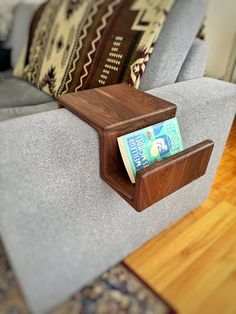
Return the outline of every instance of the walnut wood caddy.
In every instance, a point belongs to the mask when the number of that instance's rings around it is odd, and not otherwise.
[[[103,180],[106,182],[137,211],[141,211],[179,189],[205,174],[214,144],[211,140],[206,140],[162,161],[160,161],[136,173],[136,183],[132,184],[127,174],[118,148],[117,137],[162,121],[175,117],[176,111],[176,106],[171,103],[130,87],[125,84],[116,85],[88,90],[76,93],[71,93],[60,96],[58,100],[60,108],[65,107],[79,117],[96,129],[100,137],[100,174]]]

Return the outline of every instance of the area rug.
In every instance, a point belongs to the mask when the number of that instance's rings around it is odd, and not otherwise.
[[[35,14],[30,29],[28,41],[22,53],[14,72],[15,76],[22,78],[49,94],[55,96],[66,93],[125,82],[134,87],[139,87],[141,77],[152,52],[153,48],[168,14],[175,0],[157,0],[153,1],[139,0],[82,0],[78,1],[66,0],[50,0],[42,5]]]
[[[118,314],[122,313],[137,314],[172,314],[177,313],[169,305],[129,269],[122,263],[120,263],[103,274],[93,282],[75,294],[63,304],[52,310],[50,314]],[[0,314],[31,314],[22,295],[13,271],[8,261],[2,245],[0,242]]]

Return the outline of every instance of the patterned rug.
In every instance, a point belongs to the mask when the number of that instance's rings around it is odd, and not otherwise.
[[[176,313],[167,303],[158,296],[143,282],[121,262],[104,273],[88,286],[79,291],[63,304],[54,309],[50,314],[122,314],[126,313],[131,314],[172,314]],[[0,314],[30,314],[20,290],[13,272],[5,254],[2,244],[0,242]]]
[[[167,15],[175,0],[54,0],[50,0],[39,8],[34,17],[30,29],[28,42],[23,51],[14,72],[15,76],[25,79],[45,92],[56,97],[61,94],[125,82],[132,86],[138,88],[141,77],[152,52],[155,43],[159,35]]]

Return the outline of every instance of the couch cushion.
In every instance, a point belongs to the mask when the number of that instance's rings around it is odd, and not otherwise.
[[[196,38],[182,66],[177,78],[177,82],[189,80],[191,79],[203,77],[205,70],[207,62],[208,56],[208,46],[206,42],[197,38]]]
[[[53,100],[53,98],[36,88],[24,81],[14,78],[10,78],[12,79],[7,79],[0,82],[0,108],[15,107],[22,106],[26,106],[40,104],[49,102]]]
[[[184,143],[187,147],[208,138],[216,142],[206,175],[183,188],[141,213],[136,212],[99,177],[99,141],[97,132],[87,124],[65,109],[38,114],[0,123],[0,232],[11,261],[31,308],[38,314],[46,312],[58,303],[64,301],[69,295],[130,253],[170,224],[198,205],[206,198],[218,164],[235,112],[236,85],[210,79],[204,78],[175,84],[150,91],[150,93],[177,104],[178,110],[178,118]]]
[[[58,108],[57,102],[53,101],[55,102],[53,102],[42,104],[31,106],[9,107],[11,108],[0,108],[0,122],[11,119],[33,114],[47,111],[59,109]]]
[[[177,0],[169,14],[161,33],[155,45],[154,50],[147,65],[143,76],[141,80],[140,89],[145,90],[151,89],[159,86],[171,84],[175,82],[182,66],[198,32],[205,14],[208,0]]]

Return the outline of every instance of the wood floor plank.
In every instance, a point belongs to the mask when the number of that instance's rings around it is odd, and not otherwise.
[[[229,275],[225,280],[225,281],[221,283],[221,286],[217,287],[217,288],[202,305],[199,309],[197,313],[206,314],[211,314],[213,309],[214,310],[214,314],[222,313],[227,314],[236,314],[236,301],[235,297],[236,293],[235,291],[236,283],[236,273],[234,269]],[[229,302],[229,300],[234,300],[234,302]]]
[[[141,276],[146,278],[151,286],[154,287],[158,286],[158,291],[161,292],[202,254],[206,250],[229,228],[236,222],[236,212],[233,206],[225,202],[224,202],[202,217],[186,229],[183,230],[176,238],[168,242],[163,248],[157,247],[144,252],[139,257],[139,261],[137,258],[133,259],[131,264],[129,257],[126,258],[125,262],[130,266],[135,267],[135,271]],[[225,210],[221,210],[223,206]],[[158,272],[154,271],[158,268]],[[145,263],[144,261],[149,261]]]
[[[181,313],[202,313],[201,310],[204,304],[211,299],[211,296],[219,289],[221,289],[222,285],[230,274],[235,270],[236,250],[235,240],[236,230],[236,221],[233,226],[230,228],[207,250],[187,269],[162,292],[170,300],[175,299],[175,303],[178,307]],[[212,309],[214,309],[214,313],[218,313],[218,309],[215,305]],[[198,299],[198,303],[195,303],[196,295]],[[217,304],[216,299],[214,304]]]

